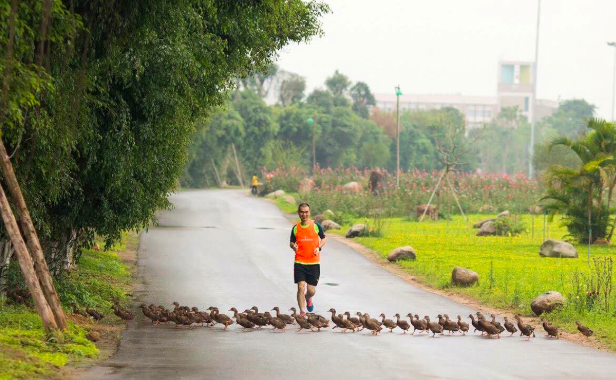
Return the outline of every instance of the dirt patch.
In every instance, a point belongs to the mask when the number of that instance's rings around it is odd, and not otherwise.
[[[328,234],[328,239],[333,239],[346,245],[363,255],[374,263],[407,282],[418,288],[431,293],[446,297],[456,302],[467,306],[485,314],[495,314],[501,317],[507,316],[509,319],[513,319],[513,314],[506,310],[487,307],[481,304],[476,300],[470,297],[454,293],[450,291],[435,288],[419,281],[416,277],[406,271],[400,266],[394,263],[389,262],[386,258],[381,257],[378,253],[366,247],[355,241],[333,234]],[[593,337],[587,338],[580,334],[573,334],[566,332],[562,332],[560,338],[587,347],[605,351],[611,352],[607,345],[597,340]],[[535,326],[537,338],[542,338],[545,334],[539,318],[534,318],[524,317],[525,321]]]

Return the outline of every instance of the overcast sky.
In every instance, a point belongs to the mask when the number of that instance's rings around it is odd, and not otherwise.
[[[332,12],[323,19],[324,36],[305,44],[288,46],[282,51],[278,63],[282,69],[300,74],[306,78],[309,92],[316,87],[323,87],[325,79],[338,69],[353,81],[365,81],[375,93],[393,93],[395,85],[399,84],[404,94],[461,94],[496,96],[498,60],[534,60],[537,0],[322,0],[330,5]],[[612,87],[615,49],[607,46],[607,41],[616,41],[616,0],[542,0],[539,52],[538,97],[542,99],[563,100],[573,98],[583,98],[597,106],[598,116],[607,118],[611,117]]]

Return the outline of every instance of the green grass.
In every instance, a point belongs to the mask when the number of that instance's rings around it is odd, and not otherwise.
[[[300,202],[301,204],[301,199],[298,193],[287,193],[281,197],[277,198],[268,197],[269,199],[273,199],[276,205],[283,211],[287,213],[297,213],[297,207]],[[285,198],[288,196],[291,196],[295,199],[296,203],[288,203]]]
[[[395,247],[410,245],[417,251],[417,260],[398,262],[404,270],[416,276],[420,281],[439,289],[446,289],[458,294],[469,296],[484,304],[529,316],[533,315],[529,305],[538,294],[554,289],[567,297],[568,301],[565,307],[549,315],[549,319],[566,330],[575,331],[574,321],[579,320],[592,328],[599,339],[616,351],[616,291],[611,296],[611,310],[607,312],[586,305],[585,292],[576,291],[575,272],[588,276],[593,272],[586,259],[587,246],[576,245],[579,255],[579,259],[541,258],[538,252],[544,236],[543,216],[535,217],[533,237],[531,215],[524,215],[519,218],[527,225],[527,231],[518,236],[498,237],[475,237],[476,229],[469,228],[461,216],[454,216],[451,221],[430,221],[422,223],[395,218],[385,220],[380,237],[361,237],[354,239],[385,257]],[[475,270],[480,276],[479,284],[469,288],[459,288],[450,286],[451,272],[456,265]],[[556,220],[547,224],[546,237],[561,239],[567,232]],[[590,257],[616,257],[616,247],[592,246]],[[470,215],[471,223],[491,217],[487,215]],[[340,230],[331,232],[343,235],[349,226],[345,226]],[[612,282],[616,280],[612,272]],[[356,221],[362,223],[364,219]]]
[[[61,377],[60,372],[61,368],[81,361],[85,358],[97,358],[99,351],[96,346],[85,337],[92,325],[88,322],[80,324],[69,320],[69,330],[62,333],[46,334],[38,315],[32,307],[10,305],[4,299],[0,299],[0,379],[53,379]],[[126,248],[126,244],[137,245],[138,237],[125,235],[122,243],[105,252],[85,250],[79,264],[78,269],[68,272],[60,279],[56,279],[56,288],[68,316],[72,309],[69,304],[75,301],[82,310],[86,305],[107,315],[100,323],[109,324],[122,323],[109,310],[114,298],[124,302],[127,298],[126,292],[130,290],[132,282],[130,268],[121,262],[116,253]]]

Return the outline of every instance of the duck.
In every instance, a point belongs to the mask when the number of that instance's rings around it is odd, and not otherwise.
[[[469,324],[465,322],[463,322],[461,316],[459,315],[458,314],[457,319],[458,319],[457,324],[459,328],[459,332],[460,330],[464,336],[469,330]]]
[[[374,335],[378,335],[382,329],[380,322],[375,319],[370,318],[369,314],[365,313],[364,316],[364,326],[368,329],[372,331],[370,332]]]
[[[306,315],[306,319],[313,327],[317,328],[317,331],[320,332],[321,328],[325,328],[329,326],[329,323],[325,323],[320,319],[324,317],[322,317],[313,313],[307,313]]]
[[[192,312],[198,315],[201,321],[202,326],[206,325],[210,326],[212,322],[210,315],[210,313],[199,311],[198,307],[193,307],[192,309],[191,307]],[[237,311],[237,309],[233,308],[231,309],[233,309]]]
[[[443,326],[444,330],[448,330],[450,334],[454,332],[458,332],[460,331],[460,327],[459,327],[457,322],[455,321],[450,320],[449,316],[445,313],[443,316],[445,320]]]
[[[307,317],[316,317],[324,327],[329,327],[329,320],[326,318],[322,316],[315,313],[306,313]]]
[[[135,316],[136,315],[128,310],[122,309],[120,305],[116,304],[115,304],[111,306],[111,309],[113,309],[115,315],[122,319],[123,320],[130,320],[134,319]]]
[[[514,336],[512,335],[518,331],[518,330],[512,322],[509,322],[508,317],[504,317],[505,322],[504,325],[505,328],[510,334],[511,332],[510,336]]]
[[[275,309],[276,313],[276,317],[282,320],[287,324],[295,324],[295,319],[290,316],[289,315],[280,313],[279,306],[278,308],[277,306],[272,309],[273,312]]]
[[[347,318],[349,320],[354,324],[356,328],[360,328],[360,326],[363,330],[363,325],[361,325],[360,320],[358,317],[351,317],[351,315],[349,311],[346,311],[344,314]]]
[[[283,319],[276,317],[272,316],[268,311],[263,314],[267,317],[269,324],[273,326],[272,331],[281,330],[282,332],[286,332],[286,328],[287,324]]]
[[[104,318],[104,315],[100,313],[93,309],[91,309],[88,307],[86,307],[86,313],[90,315],[94,320],[99,321]]]
[[[365,318],[361,312],[357,312],[356,314],[358,317],[359,322],[362,328],[362,330],[366,328],[365,323]]]
[[[212,320],[216,322],[225,325],[224,330],[227,330],[228,326],[233,324],[234,323],[232,319],[226,315],[224,314],[220,314],[218,308],[214,307],[211,307],[207,310],[211,310],[210,316]]]
[[[297,314],[294,312],[293,316],[294,315],[299,328],[296,332],[299,332],[304,329],[314,331],[312,326],[307,320],[307,319],[302,316]]]
[[[397,323],[390,319],[386,319],[386,317],[384,313],[380,313],[381,318],[382,316],[381,325],[386,327],[386,328],[390,329],[390,333],[393,333],[393,329],[397,327]]]
[[[521,315],[517,314],[513,317],[517,320],[518,324],[518,327],[521,333],[520,336],[524,335],[528,337],[526,341],[530,340],[531,335],[535,338],[534,327],[528,324],[524,324],[521,319]]]
[[[505,328],[499,323],[501,322],[496,321],[496,316],[495,314],[491,314],[492,319],[490,323],[494,326],[499,330],[499,333],[501,333],[505,331]]]
[[[485,330],[479,325],[478,320],[475,320],[474,316],[471,314],[470,313],[468,317],[471,319],[471,322],[474,328],[474,332],[479,331],[481,331],[482,336]]]
[[[255,324],[247,319],[245,314],[243,314],[239,313],[235,307],[233,307],[228,311],[233,311],[234,313],[234,318],[236,319],[236,323],[241,326],[242,326],[242,331],[244,331],[248,328],[249,329],[255,328]]]
[[[499,340],[500,338],[500,331],[498,328],[488,321],[486,319],[483,315],[479,314],[478,318],[478,322],[479,326],[481,326],[486,333],[488,337],[489,338],[490,338],[494,335],[496,335]]]
[[[84,311],[80,310],[77,306],[75,302],[74,302],[70,304],[73,308],[72,312],[73,314],[82,316],[87,318],[90,316]]]
[[[343,314],[339,314],[338,317],[340,320],[342,324],[343,333],[347,331],[348,330],[352,330],[353,334],[355,332],[357,327],[351,321],[347,319],[344,319],[344,315]]]
[[[181,310],[177,310],[177,311],[172,312],[172,316],[173,320],[176,323],[175,328],[179,328],[183,326],[188,326],[190,330],[191,328],[192,322],[189,317],[183,313],[185,312]]]
[[[406,316],[410,318],[411,325],[412,325],[414,329],[412,333],[413,336],[415,332],[415,331],[419,330],[420,334],[421,333],[427,330],[427,324],[424,320],[420,320],[417,314],[414,315],[414,316],[410,313]]]
[[[593,330],[592,330],[586,326],[585,326],[578,321],[574,321],[577,326],[578,331],[580,331],[584,336],[589,337],[593,335],[594,334]]]
[[[547,337],[554,337],[559,340],[558,334],[559,336],[559,329],[544,318],[542,318],[542,325],[544,329],[548,334]]]
[[[152,324],[156,325],[160,323],[158,315],[152,311],[149,307],[144,304],[141,304],[140,307],[145,317],[151,320]]]
[[[342,321],[343,318],[340,317],[336,315],[336,309],[332,308],[331,308],[327,311],[332,313],[331,320],[334,324],[335,325],[331,328],[333,329],[338,328],[344,329],[344,325]]]
[[[411,325],[407,321],[399,319],[401,318],[399,313],[397,313],[394,315],[397,319],[396,323],[399,328],[403,330],[403,334],[407,334],[406,333],[409,329]]]
[[[443,332],[443,326],[442,326],[437,322],[431,322],[429,316],[424,316],[424,320],[426,320],[428,329],[433,333],[433,337],[435,337],[435,334],[438,333],[442,334]]]

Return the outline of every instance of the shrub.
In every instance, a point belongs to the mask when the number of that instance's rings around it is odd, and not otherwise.
[[[526,231],[526,227],[524,223],[513,218],[507,217],[498,218],[494,221],[494,225],[496,229],[496,234],[500,236],[515,236],[520,234]]]

